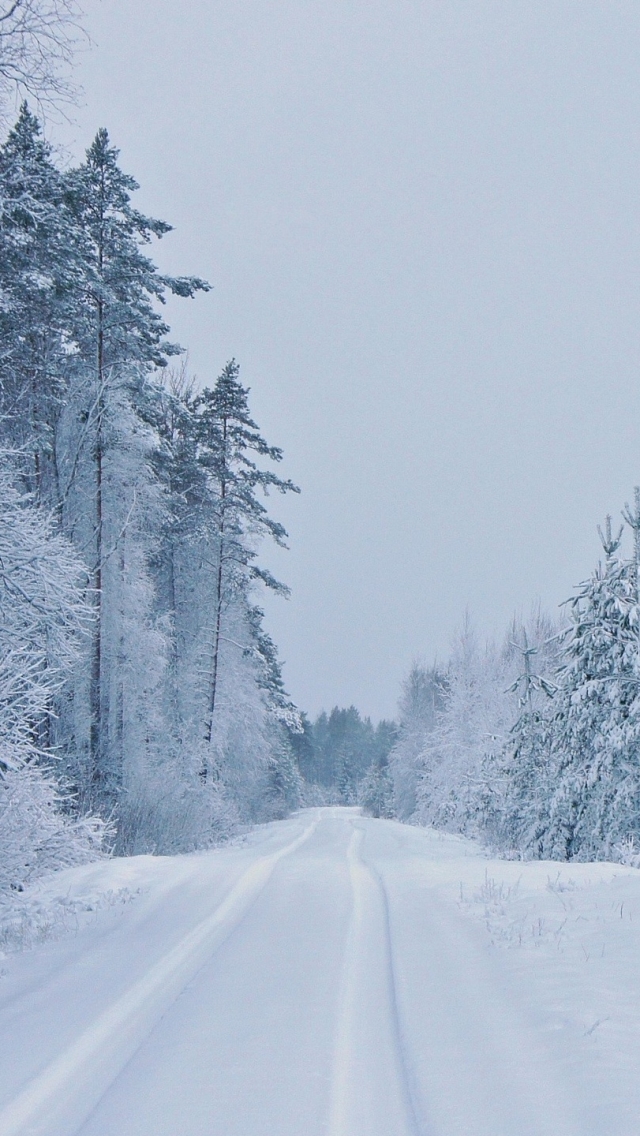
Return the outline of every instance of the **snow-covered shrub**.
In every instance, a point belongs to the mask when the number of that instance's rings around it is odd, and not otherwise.
[[[28,884],[50,871],[98,859],[105,854],[105,838],[109,836],[109,826],[97,817],[73,817],[62,812],[65,803],[52,773],[36,765],[26,764],[20,768],[7,770],[0,776],[0,895],[12,890],[21,891]]]
[[[640,846],[636,838],[631,836],[626,839],[618,843],[613,846],[613,859],[617,862],[628,867],[640,868]]]
[[[177,782],[170,776],[164,781],[161,776],[151,777],[123,794],[120,801],[118,832],[116,850],[119,855],[132,855],[146,853],[172,855],[211,847],[227,840],[242,830],[242,817],[235,802],[220,782],[210,782],[203,786],[197,776],[190,781]]]
[[[377,761],[372,764],[359,785],[357,802],[367,813],[376,818],[390,818],[394,816],[393,799],[393,785],[390,774],[388,760]]]
[[[101,854],[108,827],[94,817],[75,817],[69,814],[70,800],[60,789],[51,764],[43,765],[45,753],[50,756],[49,735],[55,699],[75,661],[88,612],[82,596],[83,567],[68,543],[56,533],[53,523],[16,490],[8,467],[0,471],[0,890],[19,889],[48,870],[90,860]]]

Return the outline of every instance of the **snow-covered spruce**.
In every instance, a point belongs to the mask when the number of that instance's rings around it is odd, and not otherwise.
[[[549,781],[548,818],[541,846],[542,854],[554,858],[611,858],[616,844],[640,837],[640,698],[638,570],[637,541],[632,559],[619,556],[620,538],[612,539],[609,522],[603,538],[606,560],[571,601],[571,625],[564,648],[564,659],[558,678],[559,686],[545,730]],[[637,534],[640,525],[640,496],[636,491],[636,508],[626,516]]]

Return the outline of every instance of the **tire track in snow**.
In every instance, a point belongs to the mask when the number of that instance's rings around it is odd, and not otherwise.
[[[333,1061],[333,1071],[327,1136],[423,1136],[423,1129],[418,1118],[398,1015],[386,893],[379,878],[364,864],[358,852],[365,832],[355,827],[346,851],[353,896],[352,914],[346,942]]]
[[[0,1113],[0,1134],[8,1136],[71,1136],[87,1118],[97,1103],[163,1015],[198,972],[238,926],[269,881],[278,862],[295,851],[313,835],[319,823],[318,817],[294,840],[277,852],[259,858],[246,870],[214,912],[205,918],[108,1008],[14,1098]]]
[[[416,1097],[424,1104],[429,1131],[447,1136],[584,1136],[592,1128],[579,1120],[570,1087],[556,1078],[553,1061],[545,1046],[545,1040],[522,1013],[502,977],[499,962],[488,953],[481,936],[467,926],[450,904],[433,894],[421,893],[416,887],[423,865],[412,880],[406,864],[395,881],[391,876],[392,927],[404,949],[397,954],[396,986],[402,1033],[410,1039]]]
[[[369,870],[376,880],[379,887],[384,909],[384,924],[389,988],[391,996],[391,1008],[394,1032],[404,1080],[406,1099],[412,1123],[411,1133],[417,1136],[427,1136],[425,1124],[421,1117],[416,1081],[401,1021],[394,962],[388,894],[383,879],[375,868],[369,865]]]

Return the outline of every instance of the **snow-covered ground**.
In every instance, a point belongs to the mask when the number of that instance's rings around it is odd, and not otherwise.
[[[640,1125],[640,871],[609,864],[567,865],[489,861],[472,842],[390,822],[367,819],[350,809],[317,809],[253,831],[243,844],[189,857],[117,859],[62,873],[40,887],[42,907],[68,911],[67,920],[54,919],[56,937],[2,959],[0,985],[0,1134],[8,1136],[459,1136],[638,1136]]]

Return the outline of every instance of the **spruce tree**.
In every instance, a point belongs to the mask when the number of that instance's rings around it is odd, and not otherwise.
[[[612,538],[609,519],[602,540],[606,559],[570,602],[572,622],[564,647],[565,659],[557,680],[559,686],[549,724],[549,751],[551,794],[547,829],[542,844],[543,855],[561,859],[590,858],[609,854],[616,841],[640,834],[640,696],[638,662],[638,606],[636,558],[626,559],[619,556],[619,538]],[[631,518],[640,522],[640,511],[637,507]]]
[[[533,663],[541,648],[536,644],[531,644],[523,627],[521,644],[512,640],[513,649],[522,657],[523,670],[505,693],[518,694],[519,715],[510,732],[487,803],[486,825],[492,837],[510,852],[517,851],[528,856],[539,857],[542,853],[547,820],[547,810],[552,788],[549,776],[549,756],[548,701],[557,692],[557,686],[543,675],[536,674]]]

